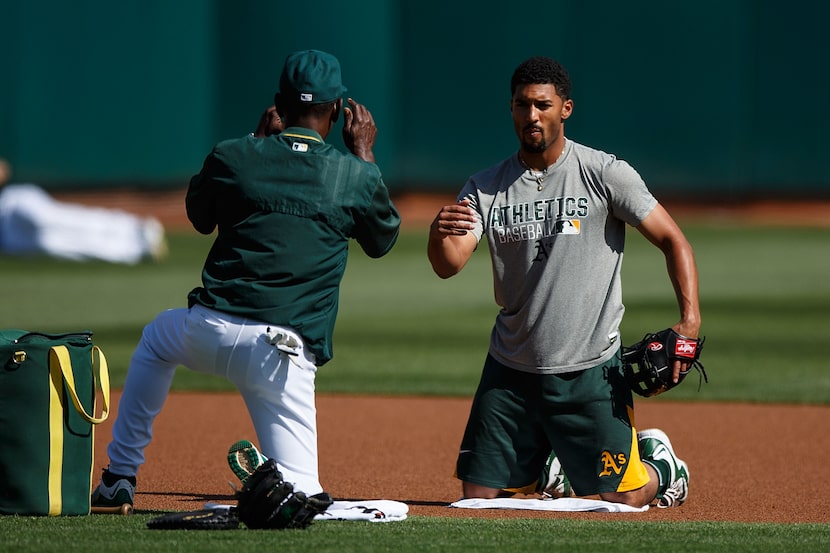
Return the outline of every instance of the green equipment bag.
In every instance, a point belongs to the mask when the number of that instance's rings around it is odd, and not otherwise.
[[[109,411],[110,389],[108,370],[103,352],[92,343],[92,333],[88,331],[54,335],[10,329],[0,331],[0,514],[41,515],[89,515],[94,457],[94,426],[106,420]],[[101,405],[100,415],[96,416],[99,398]]]

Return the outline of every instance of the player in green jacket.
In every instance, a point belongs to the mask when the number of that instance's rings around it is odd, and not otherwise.
[[[162,408],[177,366],[225,377],[235,384],[245,400],[263,455],[276,461],[284,479],[309,496],[322,492],[318,471],[315,383],[316,369],[333,358],[332,335],[338,308],[339,286],[346,267],[349,240],[354,238],[369,257],[382,257],[394,246],[401,222],[374,159],[373,148],[377,130],[370,112],[350,98],[344,103],[339,61],[330,54],[310,49],[287,56],[273,108],[265,113],[256,134],[219,143],[207,157],[201,172],[192,178],[186,197],[187,214],[197,232],[217,235],[202,270],[202,285],[188,294],[188,307],[166,310],[147,325],[132,359],[108,450],[110,463],[92,497],[95,505],[133,504],[136,471],[144,461],[144,450],[150,442],[153,421]],[[350,153],[342,153],[324,141],[343,112],[343,139]]]

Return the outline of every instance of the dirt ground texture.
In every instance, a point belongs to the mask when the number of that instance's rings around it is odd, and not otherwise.
[[[671,437],[676,453],[690,465],[690,496],[680,508],[618,514],[456,509],[447,506],[460,498],[460,483],[453,477],[454,463],[470,403],[466,398],[347,396],[326,394],[318,396],[318,413],[321,483],[337,499],[391,499],[409,504],[410,515],[485,518],[621,517],[645,521],[730,521],[743,522],[830,523],[830,504],[827,497],[827,460],[830,456],[830,435],[826,431],[830,407],[806,406],[689,403],[642,400],[636,406],[639,428],[660,427]],[[153,441],[146,451],[147,461],[139,472],[135,505],[137,510],[188,510],[201,508],[206,502],[234,503],[230,482],[238,482],[226,463],[227,448],[240,438],[257,442],[243,402],[237,394],[173,393],[155,423]],[[96,433],[96,470],[104,467],[114,412]]]
[[[642,521],[705,521],[830,523],[830,507],[827,462],[830,457],[829,406],[686,403],[646,399],[636,402],[637,428],[660,427],[670,435],[676,452],[690,467],[690,496],[681,508],[622,514],[453,509],[447,505],[460,498],[460,484],[453,476],[454,463],[471,399],[326,395],[317,397],[321,480],[326,490],[338,499],[389,499],[408,503],[411,515],[482,518],[620,518]],[[187,510],[201,508],[206,501],[233,502],[230,483],[236,481],[225,460],[229,445],[240,439],[256,439],[243,402],[236,394],[173,393],[157,420],[145,464],[138,473],[137,510]],[[782,205],[760,201],[737,206],[669,206],[675,217],[728,219],[734,222],[783,221],[825,226],[830,224],[830,204],[818,202]],[[90,192],[55,195],[62,199],[92,205],[116,207],[156,216],[169,230],[189,228],[183,209],[184,190],[148,194],[137,192]],[[426,228],[439,207],[454,200],[451,196],[410,194],[395,199],[406,226]],[[107,464],[106,449],[120,394],[115,391],[110,419],[98,428],[96,436],[96,472]],[[324,368],[317,377],[326,378]]]

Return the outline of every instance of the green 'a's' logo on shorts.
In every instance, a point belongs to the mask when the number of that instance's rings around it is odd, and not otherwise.
[[[601,461],[603,466],[603,470],[599,474],[600,477],[606,476],[610,476],[613,474],[619,475],[627,462],[627,458],[625,453],[621,453],[613,454],[606,450],[601,453]]]

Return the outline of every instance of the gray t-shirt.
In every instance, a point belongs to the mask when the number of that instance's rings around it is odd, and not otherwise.
[[[619,326],[624,312],[620,276],[625,238],[625,224],[638,226],[657,204],[639,174],[627,163],[611,155],[568,140],[563,155],[542,175],[541,192],[536,178],[523,168],[515,154],[496,165],[470,177],[458,198],[469,198],[479,218],[473,232],[479,241],[486,234],[491,254],[496,302],[500,307],[491,336],[490,354],[501,363],[517,370],[535,373],[563,373],[591,368],[611,358],[619,347]]]

